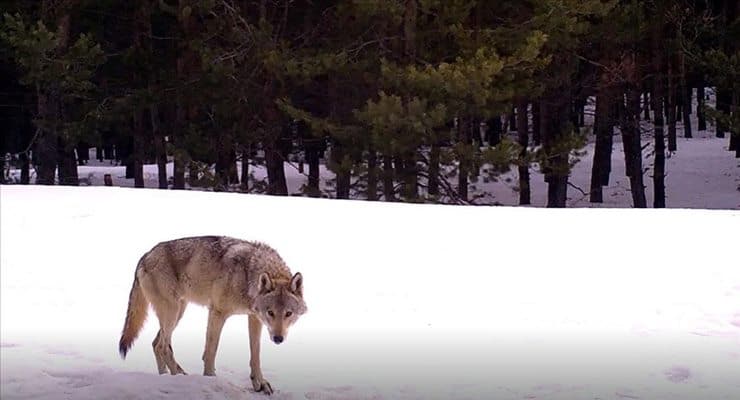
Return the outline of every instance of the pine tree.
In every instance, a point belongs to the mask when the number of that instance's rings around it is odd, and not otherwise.
[[[104,56],[101,48],[89,35],[81,34],[75,40],[71,33],[71,15],[78,5],[76,1],[55,2],[43,1],[37,15],[5,14],[1,37],[13,49],[15,60],[23,72],[22,82],[34,90],[37,101],[35,116],[36,133],[33,141],[37,174],[37,183],[50,185],[55,183],[55,171],[58,166],[59,184],[78,185],[77,164],[74,151],[75,144],[89,127],[85,124],[93,118],[96,86],[91,80],[96,68],[104,62]]]

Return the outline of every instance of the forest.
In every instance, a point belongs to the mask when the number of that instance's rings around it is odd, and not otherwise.
[[[740,2],[733,0],[226,0],[0,0],[0,153],[7,164],[21,170],[20,184],[79,185],[78,166],[87,163],[91,154],[120,162],[137,187],[144,187],[144,165],[157,164],[159,189],[205,188],[209,190],[289,195],[284,168],[296,166],[308,178],[299,195],[424,203],[481,204],[470,189],[471,184],[515,169],[520,205],[530,204],[530,172],[537,168],[547,181],[547,207],[565,207],[571,167],[582,156],[592,159],[591,186],[585,189],[592,203],[604,202],[602,188],[610,183],[613,152],[622,147],[633,208],[666,207],[666,158],[679,151],[677,139],[712,129],[740,159]],[[330,195],[321,190],[320,164],[332,171]],[[259,166],[267,170],[265,181],[249,180],[250,169]],[[592,154],[583,155],[581,150],[588,141],[595,143]],[[652,205],[645,196],[645,186],[652,185]]]

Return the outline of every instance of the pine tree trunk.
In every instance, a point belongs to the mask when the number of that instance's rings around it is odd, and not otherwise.
[[[470,130],[471,143],[473,150],[475,153],[471,161],[470,177],[477,178],[480,176],[480,160],[477,156],[481,146],[480,141],[480,127],[481,123],[477,118],[473,118],[468,129]]]
[[[680,71],[677,77],[676,82],[674,87],[675,115],[676,124],[683,120],[683,100],[685,95],[682,91],[682,86],[680,83]]]
[[[682,111],[683,118],[684,136],[686,138],[692,138],[693,136],[691,121],[691,107],[693,98],[693,90],[687,81],[685,60],[685,56],[682,52],[680,55],[681,77]]]
[[[604,167],[603,162],[605,150],[605,145],[604,134],[599,126],[604,117],[603,107],[605,109],[604,100],[604,96],[601,92],[596,98],[595,116],[594,133],[596,137],[592,166],[589,196],[590,203],[603,203],[603,186],[601,183],[603,174],[602,170]]]
[[[45,87],[37,86],[37,114],[42,123],[36,128],[40,130],[34,151],[35,155],[37,178],[35,183],[45,185],[54,185],[55,179],[57,164],[64,165],[66,157],[64,148],[59,148],[58,127],[62,120],[61,99],[61,90],[53,83]],[[56,52],[60,54],[67,49],[69,40],[70,20],[69,8],[50,0],[43,0],[40,5],[42,19],[51,25],[56,26]],[[60,178],[68,172],[59,170],[60,182],[64,181]]]
[[[404,163],[402,158],[401,155],[397,154],[393,156],[393,163],[394,169],[398,178],[403,182],[404,176]]]
[[[231,149],[229,152],[228,167],[228,180],[229,184],[239,185],[240,181],[239,180],[239,176],[237,162],[237,155],[235,150]]]
[[[417,27],[418,5],[418,0],[405,0],[404,19],[404,36],[403,40],[404,50],[404,59],[408,65],[414,65],[416,61],[417,48],[416,43]],[[403,168],[400,170],[403,175],[403,190],[405,199],[409,201],[415,201],[419,198],[418,187],[418,174],[416,148],[409,148],[402,152],[402,162]]]
[[[240,190],[244,193],[249,193],[249,167],[250,161],[251,147],[244,144],[241,148],[241,169]]]
[[[517,122],[516,113],[516,109],[512,104],[508,118],[509,124],[508,122],[509,127],[507,131],[504,133],[507,133],[513,131],[517,131]]]
[[[642,167],[642,151],[640,121],[640,98],[639,91],[633,83],[628,86],[627,103],[622,116],[623,120],[622,127],[622,132],[627,176],[630,178],[630,186],[634,208],[647,208]],[[657,118],[658,111],[657,110],[655,118]]]
[[[487,134],[486,135],[489,146],[494,147],[500,144],[503,132],[503,125],[501,121],[501,116],[495,116],[490,118],[486,123]]]
[[[707,130],[706,116],[704,111],[705,101],[705,88],[703,80],[698,84],[697,91],[697,107],[696,111],[698,123],[698,130],[703,132]]]
[[[156,160],[158,168],[158,185],[159,189],[168,189],[167,172],[167,157],[165,137],[160,130],[160,122],[158,108],[155,104],[150,107],[150,114],[152,129],[152,134],[154,142],[154,146],[156,155]]]
[[[581,123],[584,110],[584,104],[580,98],[574,98],[572,101],[571,118],[571,122],[574,128],[579,128],[583,126],[582,121]]]
[[[38,127],[41,131],[37,139],[34,150],[34,155],[37,175],[36,184],[43,185],[54,185],[55,181],[57,158],[57,137],[55,128]],[[39,90],[38,99],[38,115],[45,119],[54,115],[50,109],[55,107],[49,96]]]
[[[727,118],[734,116],[737,120],[738,112],[738,103],[740,95],[737,90],[737,82],[728,82],[726,87],[717,87],[717,102],[716,109],[724,114]],[[736,33],[738,24],[740,21],[740,4],[736,1],[726,0],[722,2],[723,7],[720,22],[724,31]],[[736,151],[736,156],[740,158],[740,150],[738,142],[738,128],[731,129],[723,123],[717,122],[717,136],[720,137],[720,128],[722,128],[722,137],[724,137],[724,133],[729,132],[730,136],[730,150]],[[729,55],[738,54],[738,45],[737,34],[727,34],[723,36],[722,45],[725,54]]]
[[[732,92],[726,88],[722,87],[717,87],[716,104],[716,109],[721,112],[725,115],[730,115],[732,96]],[[716,138],[725,138],[728,131],[728,127],[721,121],[716,121]]]
[[[517,105],[517,112],[518,143],[522,149],[519,155],[520,157],[520,165],[518,166],[519,184],[519,205],[527,205],[531,204],[530,180],[529,165],[526,161],[528,150],[527,150],[529,143],[528,120],[528,111],[527,113],[528,103],[526,100],[520,100]]]
[[[532,102],[532,130],[533,132],[532,137],[534,146],[538,146],[541,145],[541,108],[539,100]]]
[[[542,140],[545,151],[548,155],[548,166],[544,169],[545,179],[548,185],[548,195],[547,208],[565,208],[567,199],[567,189],[569,170],[568,160],[569,154],[561,152],[554,153],[564,134],[570,114],[570,96],[564,96],[563,93],[569,90],[562,89],[554,91],[543,98],[541,105],[541,113],[543,134]]]
[[[321,194],[319,184],[320,186],[320,150],[314,145],[309,145],[306,150],[306,156],[309,167],[308,186],[308,193],[310,197],[320,197]]]
[[[590,198],[590,202],[595,203],[603,203],[603,186],[608,185],[611,168],[612,140],[614,122],[612,110],[614,109],[611,90],[606,87],[608,78],[604,76],[601,83],[602,85],[596,98],[595,123],[594,127],[596,139],[592,168]]]
[[[21,171],[21,179],[20,183],[26,185],[30,184],[30,164],[28,154],[27,152],[22,152],[19,156],[20,167]]]
[[[634,173],[633,172],[634,166],[632,162],[633,157],[630,155],[633,148],[631,142],[632,136],[631,122],[628,105],[630,102],[623,98],[620,101],[619,107],[620,129],[622,136],[622,138],[625,166],[625,173],[628,178],[632,177]],[[629,89],[625,89],[624,97],[628,96]]]
[[[154,143],[155,157],[158,170],[158,189],[168,189],[167,162],[167,149],[166,138],[164,132],[161,128],[162,122],[160,117],[158,104],[152,104],[149,109],[149,114],[152,131],[151,137]],[[142,26],[142,32],[146,32],[146,37],[140,37],[140,40],[144,41],[146,50],[149,56],[154,55],[154,50],[150,39],[153,35],[151,17],[153,3],[150,1],[145,1],[139,10]],[[147,84],[151,92],[154,92],[153,82],[155,78],[153,72],[150,67],[147,71]]]
[[[668,151],[673,152],[677,151],[677,131],[676,127],[677,117],[677,98],[678,98],[673,70],[673,63],[670,58],[668,61],[668,97],[667,95],[668,111],[667,115],[668,121]]]
[[[407,63],[412,64],[415,62],[416,52],[416,41],[417,19],[418,9],[417,0],[405,0],[404,19],[404,55]]]
[[[76,158],[73,145],[71,145],[61,137],[58,137],[58,177],[59,185],[70,186],[78,186],[79,183]]]
[[[117,154],[120,158],[121,164],[125,166],[125,179],[134,179],[133,147],[133,135],[129,135],[121,139],[116,145]]]
[[[214,170],[215,174],[215,182],[214,191],[222,191],[227,190],[229,183],[229,172],[230,153],[225,144],[224,132],[220,132],[216,134],[216,161]]]
[[[654,197],[653,208],[665,208],[665,149],[664,126],[663,114],[656,112],[654,126],[655,150],[655,158],[653,178],[654,190]],[[655,73],[654,86],[654,108],[658,109],[662,109],[665,77],[663,73],[662,57],[660,55],[660,44],[662,40],[660,32],[653,32],[654,69]],[[669,65],[669,80],[671,70]]]
[[[58,175],[59,173],[59,184],[64,185],[76,186],[79,185],[77,170],[77,164],[74,152],[74,146],[66,139],[60,137],[58,142],[59,158]],[[65,5],[58,5],[61,13],[57,20],[57,52],[65,52],[69,45],[71,22],[70,8],[74,2],[72,1]],[[61,99],[61,89],[56,88],[56,108],[55,112],[56,116],[55,120],[60,122],[65,120],[65,111]]]
[[[405,152],[401,159],[401,163],[403,168],[404,197],[407,201],[414,202],[419,198],[418,191],[418,174],[416,158],[415,152]]]
[[[179,190],[185,190],[185,169],[186,167],[184,151],[181,145],[181,141],[180,137],[184,131],[185,122],[184,117],[185,113],[181,104],[178,104],[176,114],[175,131],[172,136],[172,141],[174,149],[173,156],[173,182],[172,189]]]
[[[644,117],[643,117],[645,121],[650,121],[651,119],[650,111],[651,107],[650,104],[652,97],[650,94],[649,90],[645,90],[644,94],[643,95],[643,107]]]
[[[131,156],[133,158],[134,178],[134,188],[145,188],[143,170],[144,162],[143,158],[144,148],[144,135],[143,110],[135,109],[133,117],[133,123],[134,127],[133,134],[133,150]]]
[[[731,132],[730,138],[729,149],[731,151],[735,151],[735,157],[740,159],[740,132],[736,126],[735,131]],[[740,91],[735,90],[733,94],[733,98],[731,108],[730,110],[733,117],[737,118],[740,106]]]
[[[284,160],[276,142],[278,133],[274,130],[273,130],[267,134],[271,137],[266,138],[263,142],[265,154],[265,160],[268,178],[268,185],[267,194],[273,195],[284,196],[288,195],[287,185],[284,168]]]
[[[427,190],[429,195],[434,196],[439,196],[439,187],[440,155],[440,147],[437,138],[435,137],[431,147],[430,154],[428,177],[428,186]]]
[[[393,157],[387,154],[384,154],[383,159],[383,187],[384,197],[385,201],[390,202],[396,201],[395,196],[394,176],[393,161]]]
[[[691,122],[691,104],[693,100],[693,89],[689,87],[684,86],[684,89],[681,91],[684,93],[684,97],[682,109],[683,120],[684,134],[684,138],[693,138],[693,128]]]
[[[458,157],[459,162],[458,173],[458,198],[463,201],[468,201],[468,187],[469,167],[469,163],[467,154],[459,154]],[[461,144],[465,145],[469,145],[469,131],[465,118],[458,118],[458,139]]]
[[[331,154],[333,161],[337,166],[336,179],[337,183],[336,194],[337,199],[350,199],[351,169],[347,167],[347,155],[342,145],[334,141],[331,151]]]
[[[85,165],[89,162],[89,151],[90,147],[85,141],[80,141],[75,148],[77,155],[77,159],[79,167]]]
[[[615,98],[616,93],[615,88],[612,87],[609,92],[609,101],[608,117],[609,125],[608,134],[605,138],[606,144],[605,143],[606,154],[603,155],[605,168],[602,169],[602,175],[601,186],[608,186],[610,183],[610,177],[612,170],[612,159],[614,135],[614,128],[618,123],[619,105]]]
[[[285,161],[281,149],[279,145],[281,138],[282,129],[280,128],[281,120],[278,110],[275,105],[270,102],[263,108],[263,116],[265,136],[262,141],[268,178],[268,185],[267,194],[273,195],[288,196],[288,191],[284,165]],[[276,90],[274,81],[269,81],[264,83],[263,90],[263,97],[266,99],[272,99],[276,98]]]
[[[217,133],[216,163],[215,167],[216,183],[216,190],[228,190],[230,184],[239,184],[238,176],[236,169],[236,154],[233,148],[233,141],[231,135],[225,131],[221,131],[220,133]]]
[[[377,193],[378,183],[378,176],[377,172],[378,166],[377,157],[377,153],[371,145],[368,154],[368,162],[367,195],[367,199],[370,201],[377,201],[378,197]]]
[[[145,143],[144,124],[146,110],[136,104],[133,110],[133,144],[132,148],[134,183],[135,188],[141,188],[145,187],[143,174]],[[132,45],[135,52],[144,52],[144,49],[148,47],[148,54],[152,53],[151,47],[146,45],[151,34],[150,13],[147,1],[141,3],[134,13]],[[133,83],[138,86],[143,88],[149,86],[148,76],[144,76],[135,69],[133,76]]]
[[[185,150],[182,141],[186,130],[188,126],[188,109],[189,105],[184,94],[178,89],[176,96],[175,128],[172,134],[172,142],[174,149],[173,184],[172,189],[181,190],[185,189],[185,177],[186,159]],[[188,48],[186,41],[190,38],[193,24],[191,20],[191,13],[183,12],[186,6],[186,2],[181,0],[178,6],[178,20],[181,37],[178,46],[178,51],[176,63],[176,74],[179,82],[187,82],[190,74],[191,60],[191,52]]]

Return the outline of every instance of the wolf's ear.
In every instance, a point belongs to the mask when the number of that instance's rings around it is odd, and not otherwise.
[[[300,272],[296,272],[294,276],[291,279],[290,284],[290,288],[291,292],[292,292],[299,296],[302,296],[303,292],[303,280],[302,275]]]
[[[267,273],[261,273],[259,277],[258,284],[258,290],[260,294],[268,293],[269,292],[273,290],[273,283],[271,279]]]

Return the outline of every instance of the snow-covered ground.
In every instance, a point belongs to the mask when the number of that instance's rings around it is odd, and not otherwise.
[[[117,346],[136,262],[156,242],[183,236],[220,234],[265,241],[279,250],[294,271],[303,272],[309,311],[291,331],[288,341],[278,347],[263,339],[262,366],[279,399],[712,399],[740,399],[740,274],[736,254],[740,211],[585,209],[551,210],[532,208],[435,206],[289,198],[189,191],[184,192],[96,187],[0,186],[0,399],[260,399],[250,388],[247,317],[233,317],[226,323],[216,361],[218,378],[200,377],[207,311],[191,305],[174,334],[173,350],[189,376],[158,376],[150,344],[158,325],[152,316],[125,362],[118,357]]]

